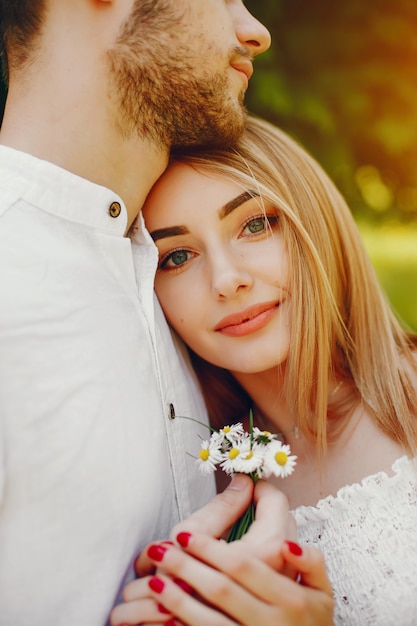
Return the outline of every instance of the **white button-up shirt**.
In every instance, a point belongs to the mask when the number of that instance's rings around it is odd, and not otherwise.
[[[140,219],[134,241],[124,237],[128,215],[121,199],[112,192],[27,154],[0,145],[0,625],[5,626],[103,626],[123,584],[133,576],[132,559],[150,540],[167,537],[170,529],[180,519],[205,503],[214,493],[213,482],[198,473],[191,455],[199,453],[198,433],[207,438],[208,431],[188,419],[170,419],[170,413],[207,420],[201,397],[183,348],[172,337],[152,290],[158,254]]]

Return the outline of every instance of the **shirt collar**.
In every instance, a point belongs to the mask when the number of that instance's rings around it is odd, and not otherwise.
[[[82,178],[56,165],[33,156],[0,144],[0,163],[6,183],[7,189],[15,193],[17,197],[47,212],[65,219],[115,235],[124,236],[128,220],[127,210],[121,198],[109,189]]]

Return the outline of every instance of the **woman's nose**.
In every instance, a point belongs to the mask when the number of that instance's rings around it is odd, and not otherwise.
[[[212,279],[212,288],[216,299],[234,298],[243,291],[248,290],[253,286],[253,278],[251,273],[244,268],[243,264],[238,262],[239,259],[235,260],[230,257],[221,259],[221,262],[217,257],[216,264],[212,269],[213,274]]]
[[[236,35],[242,45],[250,50],[252,57],[256,56],[261,53],[266,51],[271,46],[271,37],[268,29],[255,18],[241,2],[237,2],[230,5],[234,21]]]

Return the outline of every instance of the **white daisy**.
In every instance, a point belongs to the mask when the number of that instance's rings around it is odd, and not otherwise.
[[[199,468],[203,473],[208,474],[212,473],[216,470],[216,466],[219,464],[223,457],[219,447],[218,442],[210,440],[202,442],[200,451],[196,462]]]
[[[262,476],[266,478],[272,474],[283,478],[290,475],[293,471],[296,463],[297,456],[291,454],[290,446],[282,443],[279,441],[272,441],[265,450],[264,463],[262,470]]]
[[[229,475],[241,471],[239,468],[241,464],[241,457],[247,457],[251,451],[250,446],[250,439],[247,435],[240,440],[233,443],[231,447],[224,455],[224,459],[219,466]]]
[[[238,440],[245,434],[242,423],[238,422],[240,423],[225,426],[218,431],[217,436],[222,439],[231,442]]]
[[[245,473],[251,476],[254,482],[259,478],[267,478],[272,475],[279,476],[283,478],[293,473],[297,457],[291,454],[290,447],[282,442],[279,435],[253,427],[253,418],[250,414],[250,433],[244,431],[242,423],[225,426],[218,431],[212,432],[210,439],[202,442],[197,463],[203,473],[209,474],[215,471],[218,465],[228,475],[236,473]],[[233,541],[242,537],[247,531],[254,518],[254,503],[252,502],[246,512],[232,527],[228,536],[228,541]]]
[[[264,446],[260,446],[254,443],[251,450],[250,446],[247,451],[242,449],[240,453],[236,458],[235,466],[236,466],[235,472],[239,472],[249,474],[256,472],[260,469],[263,463],[264,459]]]
[[[272,441],[277,438],[277,435],[265,430],[262,430],[257,427],[253,427],[253,440],[258,443],[261,444],[266,445],[268,444]]]

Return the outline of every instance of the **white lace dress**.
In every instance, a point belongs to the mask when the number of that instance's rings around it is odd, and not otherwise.
[[[346,626],[417,626],[417,461],[402,457],[394,463],[392,477],[383,472],[368,477],[359,484],[349,485],[342,488],[335,497],[331,496],[319,501],[316,506],[302,506],[292,511],[298,527],[298,540],[301,545],[314,545],[320,548],[324,554],[335,597],[335,624]]]

